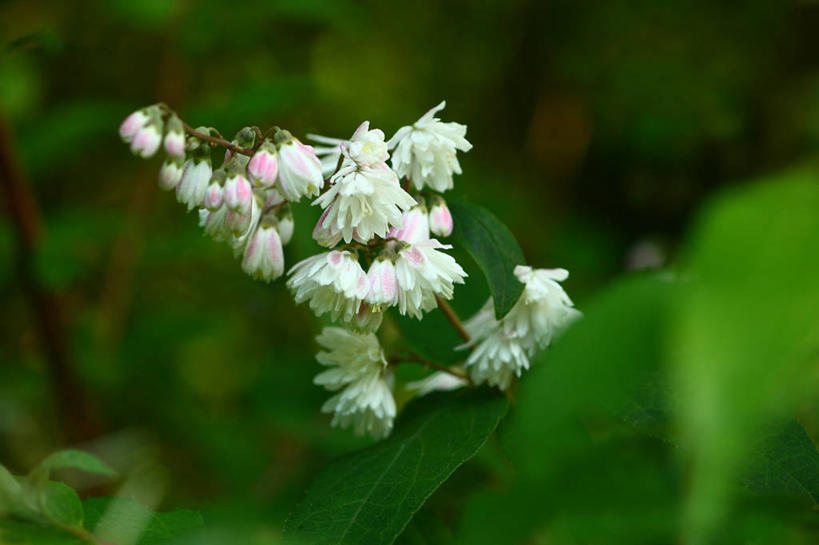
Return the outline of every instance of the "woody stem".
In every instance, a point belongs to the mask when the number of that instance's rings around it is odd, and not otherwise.
[[[464,342],[468,342],[471,340],[470,336],[463,326],[463,324],[448,302],[436,294],[436,301],[440,309],[455,329]]]

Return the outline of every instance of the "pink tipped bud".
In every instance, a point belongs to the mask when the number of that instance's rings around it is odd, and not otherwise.
[[[250,239],[245,249],[242,267],[246,273],[256,278],[269,282],[281,276],[284,271],[284,262],[282,244],[277,230],[271,225],[262,224],[255,232]]]
[[[147,124],[149,117],[145,109],[141,109],[130,114],[122,123],[119,129],[119,133],[123,141],[130,143],[134,138],[139,130]]]
[[[275,146],[269,142],[265,142],[250,160],[247,168],[250,178],[258,185],[262,187],[271,187],[275,182],[278,172],[278,161]]]
[[[162,190],[169,191],[174,190],[180,182],[182,178],[184,168],[182,162],[172,159],[168,159],[163,164],[160,170],[158,178],[158,185]]]
[[[303,144],[291,136],[279,149],[279,159],[278,188],[285,198],[292,202],[296,202],[303,196],[317,195],[324,185],[321,164],[312,147]]]
[[[177,116],[173,115],[168,121],[166,127],[166,132],[164,140],[164,147],[166,152],[170,157],[174,157],[180,159],[184,159],[185,155],[185,137],[183,124]]]
[[[441,198],[436,200],[431,209],[429,215],[429,228],[432,233],[438,236],[447,237],[451,235],[453,230],[453,219],[445,201]]]
[[[398,292],[395,267],[391,260],[378,258],[370,267],[367,273],[367,278],[369,286],[369,290],[365,300],[372,305],[378,310],[382,306],[391,306],[397,304],[398,300]]]
[[[244,216],[250,212],[253,198],[253,191],[251,186],[247,179],[241,174],[233,174],[227,179],[224,189],[224,202],[228,209]]]
[[[419,205],[404,213],[401,226],[400,228],[392,228],[388,233],[388,237],[396,238],[409,243],[415,243],[427,240],[429,239],[429,222],[426,209],[423,205]]]
[[[204,207],[213,212],[214,212],[221,208],[223,201],[223,189],[221,185],[218,181],[212,181],[207,190],[204,201]]]
[[[139,128],[131,141],[131,149],[133,153],[143,158],[147,158],[153,156],[159,148],[162,139],[161,130],[156,124],[152,123]]]

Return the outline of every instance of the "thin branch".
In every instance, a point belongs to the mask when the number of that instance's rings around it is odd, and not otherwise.
[[[409,356],[394,355],[389,358],[390,364],[413,363],[421,365],[425,367],[433,368],[437,370],[451,375],[466,381],[471,385],[473,384],[471,378],[465,373],[453,368],[445,366],[423,358],[411,351],[407,351]]]
[[[439,295],[435,295],[438,306],[449,321],[456,330],[460,337],[467,343],[471,340],[470,336],[465,329],[462,322],[447,301],[442,298]]]
[[[222,146],[234,152],[248,156],[253,156],[256,150],[243,148],[232,143],[222,138],[215,137],[201,132],[194,129],[188,124],[182,120],[183,129],[191,135],[201,140],[207,141],[213,144]]]

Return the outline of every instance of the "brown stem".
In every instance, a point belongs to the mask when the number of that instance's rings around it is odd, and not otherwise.
[[[215,137],[201,132],[194,129],[188,124],[182,120],[183,127],[189,134],[201,140],[207,141],[213,144],[222,146],[234,152],[248,156],[253,156],[255,152],[255,149],[247,149],[236,145],[222,138]]]
[[[35,269],[35,257],[42,229],[39,211],[34,197],[29,188],[16,151],[11,132],[0,116],[0,172],[7,208],[15,227],[17,238],[17,265],[21,282],[30,299],[36,318],[46,362],[56,399],[56,411],[62,420],[61,431],[64,440],[74,442],[95,436],[97,427],[91,417],[88,402],[74,373],[69,345],[65,333],[62,304],[57,295],[40,283]]]
[[[423,358],[411,351],[407,351],[409,355],[407,356],[394,355],[389,358],[389,362],[392,364],[407,363],[414,363],[422,365],[426,367],[430,367],[454,376],[460,379],[465,380],[470,384],[473,384],[471,378],[466,374],[460,371]]]
[[[436,295],[436,301],[440,309],[456,330],[459,335],[467,344],[471,339],[464,327],[462,322],[447,301],[442,298],[438,295]]]

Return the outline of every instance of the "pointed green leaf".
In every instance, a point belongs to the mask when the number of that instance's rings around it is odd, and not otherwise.
[[[69,449],[56,452],[50,455],[37,466],[31,473],[36,474],[43,472],[47,476],[52,470],[69,469],[73,469],[89,473],[112,476],[116,474],[114,470],[93,455],[79,450]]]
[[[394,434],[389,438],[361,451],[353,453],[331,462],[317,477],[303,502],[287,522],[284,533],[289,542],[316,545],[385,545],[393,542],[428,497],[463,463],[472,457],[488,438],[506,412],[508,405],[506,398],[494,392],[480,391],[467,391],[454,394],[433,395],[413,401],[399,420]]]
[[[523,291],[523,285],[513,273],[515,266],[525,264],[525,259],[521,248],[508,228],[486,209],[457,199],[449,199],[448,204],[453,217],[454,226],[453,235],[458,244],[462,245],[474,259],[485,275],[490,292],[494,300],[496,318],[500,319],[512,309]]]
[[[76,492],[70,487],[64,483],[53,481],[48,481],[43,491],[39,491],[39,501],[41,510],[49,520],[67,526],[78,528],[82,528],[84,516],[82,504]]]
[[[204,524],[201,514],[190,510],[178,510],[166,512],[154,512],[132,498],[107,497],[105,498],[89,498],[83,502],[86,513],[86,528],[105,541],[113,543],[132,543],[136,545],[159,545],[173,541],[201,528]]]

